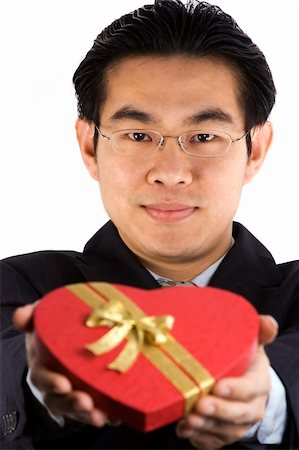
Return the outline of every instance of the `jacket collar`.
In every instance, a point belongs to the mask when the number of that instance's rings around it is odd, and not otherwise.
[[[227,289],[248,296],[252,287],[275,287],[281,283],[281,275],[270,252],[241,224],[234,222],[233,230],[234,244],[223,260],[210,282],[211,286]],[[144,267],[122,241],[114,224],[110,220],[88,241],[85,247],[80,267],[87,279],[99,279],[103,281],[125,284],[147,289],[157,288],[158,284],[152,276]]]
[[[108,282],[129,285],[145,289],[151,289],[159,287],[157,282],[143,265],[138,260],[134,253],[129,250],[120,237],[116,227],[110,220],[89,240],[85,246],[82,258],[85,264],[80,267],[89,281],[91,276],[95,279]]]
[[[274,287],[280,285],[281,281],[281,274],[270,252],[240,223],[234,222],[233,227],[233,236],[235,240],[234,244],[223,260],[218,269],[210,281],[210,285],[236,291],[241,290],[242,292],[253,286],[260,287]]]

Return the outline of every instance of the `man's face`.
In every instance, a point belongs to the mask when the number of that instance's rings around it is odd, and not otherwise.
[[[104,205],[124,242],[141,260],[148,267],[162,275],[167,273],[167,267],[182,268],[186,266],[194,268],[185,277],[196,275],[221,256],[231,245],[232,222],[239,200],[243,184],[251,179],[254,172],[248,159],[245,138],[233,144],[227,153],[217,157],[209,158],[192,156],[183,152],[175,139],[171,138],[166,139],[166,145],[153,154],[146,157],[135,157],[115,153],[108,140],[99,137],[96,157],[89,154],[88,167],[92,176],[99,181]],[[166,136],[177,136],[189,130],[206,129],[223,131],[231,135],[234,140],[244,134],[244,115],[238,101],[237,81],[232,70],[223,64],[206,59],[196,59],[185,57],[133,57],[122,60],[108,71],[107,96],[100,112],[100,128],[103,135],[110,136],[115,130],[130,129],[148,129],[155,130]],[[90,141],[93,131],[90,127]]]

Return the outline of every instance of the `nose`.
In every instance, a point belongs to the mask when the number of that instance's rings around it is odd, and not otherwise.
[[[148,173],[147,177],[149,184],[162,184],[168,187],[180,185],[186,186],[192,183],[193,178],[192,173],[192,162],[190,156],[183,152],[177,138],[169,137],[165,139],[163,144],[157,151],[154,157],[153,162]]]

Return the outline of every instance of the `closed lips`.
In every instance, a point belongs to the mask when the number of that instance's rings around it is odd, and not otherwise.
[[[195,211],[196,207],[187,205],[179,204],[152,204],[148,205],[143,205],[146,211],[152,218],[157,219],[163,221],[169,221],[171,222],[181,220],[188,217]]]

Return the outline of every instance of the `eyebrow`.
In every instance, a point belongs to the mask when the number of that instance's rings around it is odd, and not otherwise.
[[[128,105],[123,107],[118,110],[111,116],[110,120],[123,120],[127,119],[136,120],[145,123],[156,123],[157,121],[152,115],[135,107]]]
[[[218,121],[230,124],[234,124],[236,122],[235,121],[232,115],[226,112],[225,112],[219,108],[209,107],[197,112],[197,113],[193,114],[185,119],[184,122],[192,124],[198,124],[198,123],[211,120],[212,121]]]
[[[205,121],[218,121],[229,124],[234,124],[235,121],[232,115],[226,112],[219,108],[212,107],[208,107],[201,110],[184,119],[185,124],[195,125],[199,124]],[[129,119],[139,121],[146,124],[151,123],[158,123],[159,121],[155,118],[151,114],[141,110],[131,105],[126,105],[121,108],[114,113],[110,118],[111,121],[118,120],[122,120]]]

